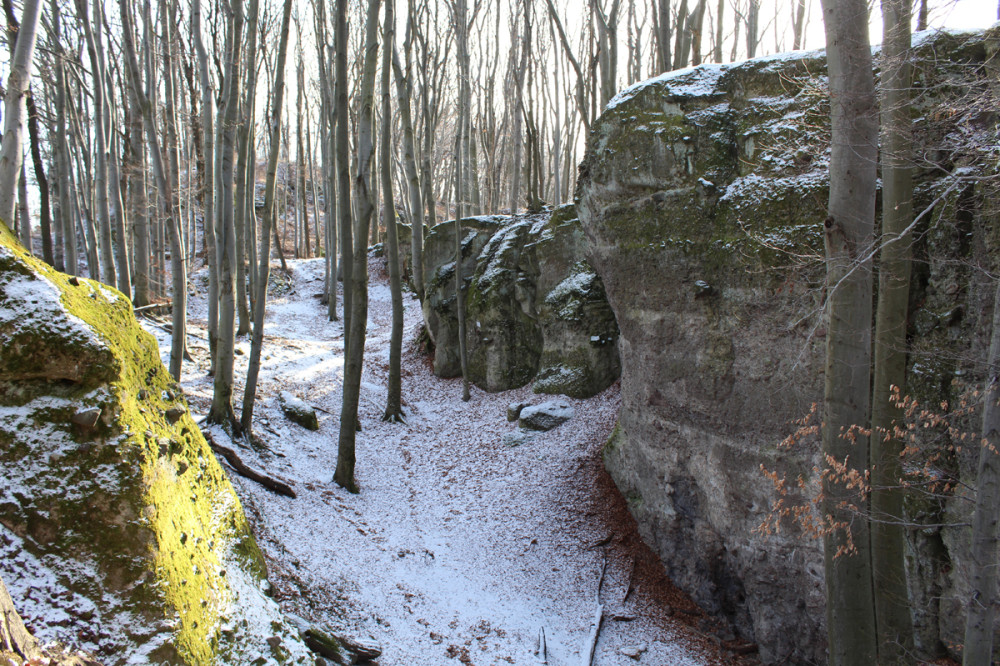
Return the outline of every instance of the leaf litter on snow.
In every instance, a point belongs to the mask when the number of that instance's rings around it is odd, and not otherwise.
[[[600,593],[606,611],[594,663],[604,664],[646,664],[697,665],[731,662],[675,619],[655,580],[632,581],[637,569],[625,543],[638,538],[624,533],[621,519],[607,517],[607,492],[599,489],[599,449],[614,428],[619,406],[618,384],[588,401],[564,399],[576,408],[574,419],[515,448],[502,442],[516,427],[505,418],[510,402],[538,403],[548,398],[531,394],[530,386],[493,395],[472,387],[472,401],[460,402],[461,381],[434,377],[415,342],[422,318],[419,302],[404,291],[403,391],[406,424],[381,421],[386,394],[391,300],[382,260],[372,259],[368,332],[357,438],[357,479],[362,492],[354,496],[334,484],[343,371],[343,325],[327,321],[326,308],[314,294],[322,287],[323,259],[289,261],[291,279],[269,302],[254,427],[262,446],[235,443],[245,463],[294,485],[298,499],[280,497],[235,474],[231,475],[268,562],[274,594],[284,609],[343,635],[376,639],[385,650],[379,662],[385,665],[432,666],[458,661],[468,664],[538,663],[544,656],[551,665],[578,664],[590,633],[603,561],[608,561]],[[195,411],[207,412],[213,390],[206,357],[185,365],[182,383]],[[321,430],[313,433],[283,418],[277,395],[286,390],[318,409]],[[188,311],[193,328],[205,327],[205,298],[195,294]],[[239,340],[236,395],[241,396],[250,344]],[[154,327],[165,361],[169,354],[169,336]]]

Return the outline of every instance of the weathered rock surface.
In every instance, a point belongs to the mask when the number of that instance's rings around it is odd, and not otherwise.
[[[824,53],[814,52],[763,58],[735,65],[703,66],[665,75],[626,89],[608,105],[590,137],[578,191],[579,214],[590,245],[589,259],[603,281],[621,331],[622,405],[619,427],[605,449],[606,465],[628,502],[646,540],[658,552],[672,579],[706,609],[729,619],[743,636],[756,640],[766,663],[821,663],[825,661],[823,558],[818,542],[795,531],[759,532],[776,495],[760,466],[791,478],[811,476],[818,442],[787,450],[778,446],[823,395],[823,224],[828,186],[829,126]],[[910,393],[927,404],[955,401],[982,378],[976,360],[986,357],[994,284],[974,266],[997,268],[997,209],[990,185],[969,175],[996,174],[996,159],[985,159],[992,123],[976,124],[991,111],[969,111],[961,95],[988,87],[986,61],[1000,32],[987,35],[918,35],[914,121],[919,149],[930,161],[918,169],[916,212],[932,207],[919,223],[912,288]],[[910,532],[909,578],[921,655],[937,656],[961,643],[967,585],[968,529],[933,527],[944,520],[965,522],[969,502],[930,499],[909,502],[910,517],[930,526]],[[973,452],[942,457],[936,464],[971,481]]]
[[[315,408],[293,394],[287,391],[282,391],[278,393],[280,406],[283,412],[288,419],[307,429],[314,431],[319,430],[319,426],[318,417]]]
[[[584,237],[573,206],[564,206],[549,214],[463,219],[463,274],[466,283],[467,333],[470,381],[489,392],[521,387],[534,379],[536,392],[559,393],[582,399],[598,393],[617,379],[620,369],[617,348],[617,325],[604,293],[603,284],[586,261]],[[434,369],[439,376],[459,376],[454,281],[454,224],[446,223],[431,229],[425,244],[425,271],[427,286],[424,310],[428,331],[436,346]]]
[[[573,407],[566,402],[557,400],[526,407],[522,409],[519,418],[519,425],[529,430],[544,431],[552,430],[571,419],[575,413]]]
[[[185,407],[173,413],[180,393],[161,364],[155,340],[137,324],[129,302],[118,292],[92,281],[63,276],[25,253],[4,225],[0,223],[0,469],[0,572],[20,610],[43,641],[60,640],[91,652],[108,665],[131,663],[184,664],[248,664],[259,658],[290,663],[313,663],[297,633],[284,621],[276,604],[261,592],[266,569],[234,490]],[[86,428],[73,422],[97,410],[99,418],[86,418]]]

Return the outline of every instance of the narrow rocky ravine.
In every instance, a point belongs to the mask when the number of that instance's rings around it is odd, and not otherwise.
[[[597,452],[614,427],[619,401],[617,384],[590,400],[568,400],[576,415],[562,426],[512,447],[503,438],[518,428],[505,417],[510,402],[544,402],[527,388],[490,395],[475,388],[470,403],[460,402],[460,381],[435,378],[415,343],[421,316],[418,303],[407,294],[402,382],[407,424],[381,422],[388,366],[389,292],[379,260],[372,260],[371,299],[357,451],[358,496],[333,485],[342,374],[343,330],[340,322],[327,322],[317,295],[322,285],[322,259],[291,263],[291,279],[280,281],[269,305],[256,430],[267,448],[238,447],[244,461],[294,485],[298,498],[279,497],[238,476],[231,474],[267,558],[275,595],[284,609],[344,634],[378,641],[385,651],[379,662],[386,665],[536,663],[542,633],[548,664],[578,664],[596,611],[598,582],[604,614],[595,664],[689,664],[734,663],[734,657],[704,638],[714,635],[695,607],[670,587],[636,538],[631,520],[603,473]],[[195,413],[206,413],[212,392],[207,370],[207,347],[198,340],[204,319],[204,294],[195,294],[191,311],[195,363],[188,363],[182,382]],[[320,431],[311,432],[284,419],[276,396],[281,389],[293,393],[319,409]],[[241,383],[250,344],[242,340],[237,373]],[[168,335],[155,327],[164,354],[168,354]]]

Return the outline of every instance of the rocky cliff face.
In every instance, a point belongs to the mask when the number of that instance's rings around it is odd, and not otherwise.
[[[764,58],[734,65],[704,66],[665,75],[623,90],[607,107],[590,137],[578,192],[579,215],[590,246],[588,258],[602,279],[621,331],[622,409],[619,428],[604,452],[607,466],[672,579],[709,610],[729,618],[743,634],[758,641],[765,663],[825,662],[823,562],[819,542],[794,530],[759,530],[778,495],[760,468],[794,478],[811,478],[819,442],[806,440],[790,450],[779,445],[821,397],[824,347],[822,233],[828,187],[829,105],[822,51]],[[986,356],[993,284],[981,269],[995,267],[997,208],[989,179],[967,177],[996,173],[986,133],[993,109],[971,110],[969,94],[986,88],[990,74],[985,64],[998,32],[987,35],[920,34],[915,84],[914,126],[918,128],[917,211],[928,209],[918,223],[917,262],[912,287],[910,394],[930,404],[956,399],[978,381],[976,360]],[[909,572],[921,653],[932,656],[962,642],[966,528],[930,528],[911,530]],[[910,501],[911,517],[930,525],[967,514],[966,503],[952,497]],[[972,452],[939,457],[940,470],[970,479]],[[927,439],[924,449],[947,446]],[[803,497],[816,490],[807,483]]]
[[[467,337],[470,381],[490,392],[520,387],[535,379],[535,392],[557,393],[579,398],[593,396],[618,378],[617,325],[604,293],[603,283],[584,258],[584,237],[573,206],[563,206],[551,214],[477,217],[463,220],[462,273],[466,285]],[[426,292],[423,308],[429,335],[435,343],[434,371],[438,376],[460,376],[455,289],[455,227],[449,222],[434,227],[426,238],[424,253]]]
[[[314,663],[295,630],[283,620],[276,604],[265,596],[265,567],[234,491],[187,410],[184,399],[161,364],[154,339],[138,326],[128,301],[120,293],[90,280],[67,277],[27,255],[0,223],[0,494],[0,572],[22,613],[43,640],[54,639],[89,650],[108,664],[140,663],[187,664]]]

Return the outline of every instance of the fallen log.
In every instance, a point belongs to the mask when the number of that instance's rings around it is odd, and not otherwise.
[[[256,471],[249,467],[242,461],[234,450],[216,443],[209,433],[204,434],[213,451],[224,458],[237,473],[262,485],[266,488],[277,494],[293,498],[298,497],[292,487],[284,482]]]

